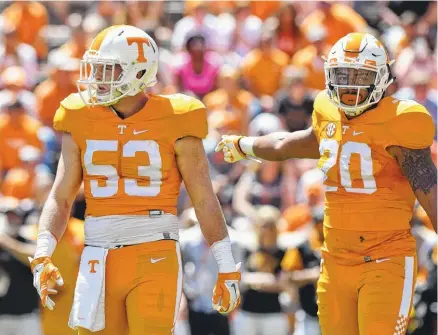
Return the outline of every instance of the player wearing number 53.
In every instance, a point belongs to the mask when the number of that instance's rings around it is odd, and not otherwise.
[[[413,101],[396,99],[385,95],[386,90],[393,80],[390,69],[392,63],[384,46],[370,34],[351,33],[342,38],[334,45],[325,61],[326,90],[319,94],[314,103],[312,128],[292,133],[275,133],[260,137],[224,136],[215,150],[223,150],[226,161],[231,162],[253,157],[276,161],[292,158],[319,158],[318,166],[325,173],[324,182],[326,189],[323,258],[320,277],[317,288],[320,326],[324,335],[405,335],[412,301],[412,293],[416,278],[416,262],[415,241],[410,231],[410,222],[416,197],[426,211],[436,230],[437,214],[437,170],[432,161],[430,147],[436,130],[431,117],[423,106]]]
[[[44,306],[53,309],[57,299],[49,296],[51,282],[63,285],[61,275],[50,258],[65,229],[71,206],[77,192],[83,181],[87,208],[85,223],[85,248],[82,255],[69,325],[79,329],[79,334],[121,335],[172,334],[182,292],[182,274],[176,208],[181,182],[183,181],[193,204],[204,235],[210,245],[217,262],[219,273],[213,293],[213,307],[221,313],[227,313],[238,307],[240,300],[239,284],[240,274],[233,258],[223,215],[211,184],[208,165],[202,142],[207,133],[206,108],[199,100],[180,94],[165,96],[145,94],[144,90],[157,83],[158,49],[153,39],[140,29],[130,26],[112,26],[99,33],[83,57],[78,88],[85,89],[64,99],[54,117],[54,128],[62,133],[62,150],[55,181],[41,215],[36,253],[31,262],[35,285]]]

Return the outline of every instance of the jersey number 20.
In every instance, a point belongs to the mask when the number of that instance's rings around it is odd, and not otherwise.
[[[339,161],[340,177],[340,184],[344,187],[347,192],[370,194],[374,193],[377,189],[376,186],[376,182],[373,175],[373,163],[371,155],[371,149],[367,144],[349,141],[342,145]],[[320,168],[324,173],[324,181],[326,180],[328,171],[336,164],[340,147],[339,142],[333,139],[322,139],[320,143],[320,154],[323,155],[328,150],[329,156],[325,161]],[[363,181],[363,188],[357,187],[352,187],[352,182],[349,169],[351,156],[353,154],[358,154],[360,157],[360,163],[361,177]],[[335,191],[339,188],[335,186],[327,186],[326,191]]]

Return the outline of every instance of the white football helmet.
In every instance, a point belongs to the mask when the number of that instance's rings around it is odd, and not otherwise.
[[[153,39],[141,29],[127,25],[118,25],[109,27],[101,31],[93,40],[90,47],[85,53],[81,62],[80,75],[77,85],[82,100],[88,105],[104,105],[108,106],[116,103],[125,96],[134,96],[146,88],[155,85],[157,81],[158,59],[158,47]],[[122,72],[115,79],[115,70],[117,63],[121,68]],[[103,85],[108,85],[108,89],[103,93],[98,89]],[[99,70],[100,75],[96,76]]]
[[[388,86],[396,79],[391,75],[390,66],[394,62],[389,60],[388,52],[380,41],[370,34],[362,33],[350,33],[339,40],[331,49],[324,65],[327,91],[331,102],[349,116],[357,116],[373,105],[378,103],[383,96]]]

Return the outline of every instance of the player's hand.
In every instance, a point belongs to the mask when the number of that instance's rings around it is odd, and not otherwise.
[[[215,149],[216,152],[223,151],[224,155],[224,160],[229,163],[234,163],[243,159],[247,159],[249,158],[241,149],[238,143],[243,136],[233,135],[223,135],[220,142],[217,145]]]
[[[57,290],[49,289],[49,282],[56,282],[57,285],[61,286],[65,285],[59,271],[54,265],[49,257],[40,257],[35,259],[29,258],[31,265],[31,269],[34,276],[33,284],[37,291],[41,299],[43,306],[53,310],[55,304],[48,294],[56,294]]]
[[[239,283],[241,278],[241,274],[238,270],[241,264],[238,264],[236,272],[228,273],[219,273],[217,281],[215,286],[213,290],[212,303],[214,309],[223,314],[227,314],[231,312],[240,305],[241,298],[240,296]]]

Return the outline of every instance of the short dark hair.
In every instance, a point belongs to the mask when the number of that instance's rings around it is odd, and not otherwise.
[[[187,38],[185,45],[186,50],[189,51],[194,42],[199,41],[200,41],[205,44],[206,42],[206,41],[205,37],[201,34],[197,33],[192,35]]]
[[[10,110],[19,109],[23,109],[25,108],[23,102],[22,103],[21,99],[16,99],[12,101],[11,101],[5,105],[5,109]]]

